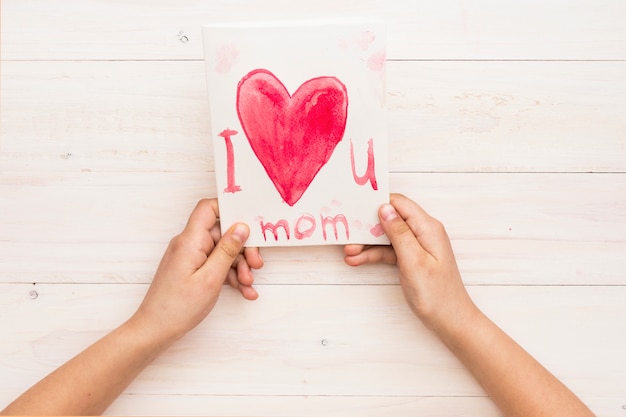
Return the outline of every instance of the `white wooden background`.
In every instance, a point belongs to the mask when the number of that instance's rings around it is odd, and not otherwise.
[[[388,21],[388,82],[391,188],[412,197],[447,224],[464,278],[478,305],[602,416],[626,417],[626,4],[623,0],[513,0],[205,1],[2,0],[1,7],[0,262],[0,407],[129,316],[140,302],[170,237],[179,232],[198,198],[216,196],[199,26],[210,21],[343,16],[378,16]],[[499,416],[498,411],[459,363],[407,310],[392,267],[349,268],[343,265],[340,247],[264,250],[265,269],[257,273],[259,301],[247,303],[227,287],[210,318],[149,367],[107,412],[117,414],[330,415]]]

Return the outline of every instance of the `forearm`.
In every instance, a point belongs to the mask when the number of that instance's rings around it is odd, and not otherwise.
[[[487,392],[505,416],[566,416],[571,417],[593,416],[592,412],[565,386],[479,310],[475,307],[457,328],[441,330],[440,337],[453,353],[461,360]]]
[[[101,414],[145,367],[162,351],[169,345],[170,340],[149,334],[136,323],[129,320],[59,368],[28,390],[7,407],[1,414],[62,415],[86,415]]]

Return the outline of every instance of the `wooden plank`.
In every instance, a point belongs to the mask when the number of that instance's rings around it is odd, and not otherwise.
[[[446,224],[451,237],[458,240],[557,240],[573,242],[623,242],[626,235],[626,214],[623,209],[626,192],[626,176],[618,174],[457,174],[391,174],[391,190],[409,195]],[[3,198],[0,202],[0,240],[16,242],[66,242],[83,243],[166,242],[183,227],[198,198],[215,196],[214,174],[210,173],[62,173],[43,175],[35,173],[3,172],[0,176]]]
[[[401,172],[626,172],[626,62],[390,62],[388,66],[389,146],[390,170]],[[3,62],[0,125],[0,167],[5,170],[106,171],[205,171],[214,169],[202,62],[166,62]]]
[[[383,19],[388,23],[388,56],[392,59],[571,59],[626,59],[626,29],[623,22],[626,17],[626,8],[621,0],[581,1],[566,5],[535,0],[520,3],[513,0],[495,2],[484,0],[461,2],[450,0],[432,2],[364,0],[338,3],[332,0],[321,0],[316,2],[268,0],[261,3],[251,0],[234,2],[218,1],[200,3],[189,0],[173,3],[162,1],[146,3],[137,0],[111,3],[92,0],[74,0],[52,5],[44,0],[29,1],[5,0],[2,4],[2,57],[6,60],[198,59],[202,57],[200,26],[208,22],[243,20],[293,20],[311,18],[335,18],[361,16]]]
[[[381,416],[456,417],[468,415],[486,417],[498,417],[502,416],[488,397],[436,397],[396,396],[392,397],[372,396],[365,397],[353,396],[348,397],[336,396],[192,396],[170,395],[123,395],[106,411],[107,415],[194,415],[203,416],[208,415],[231,416],[254,415],[289,416],[342,416],[351,415],[367,417]],[[584,398],[585,403],[598,415],[606,417],[624,417],[624,397],[614,398]]]
[[[467,172],[626,172],[626,77],[626,63],[583,62],[426,62],[389,66],[388,90],[390,149],[390,169],[396,171]]]
[[[626,278],[623,272],[626,268],[626,242],[572,242],[553,240],[453,240],[456,256],[464,282],[470,285],[626,285]],[[167,244],[166,242],[148,243],[104,243],[42,242],[28,243],[0,242],[0,283],[149,283]],[[310,247],[304,250],[269,248],[262,250],[265,267],[255,273],[256,284],[294,284],[385,285],[397,283],[397,270],[393,267],[382,265],[369,266],[356,269],[344,265],[342,247]]]
[[[483,391],[462,366],[411,313],[398,286],[306,285],[264,285],[259,287],[260,298],[254,302],[245,301],[231,289],[225,289],[216,308],[208,319],[154,362],[125,392],[132,395],[319,396],[484,396]],[[489,287],[479,286],[468,289],[478,305],[525,348],[583,398],[612,398],[621,396],[626,379],[626,364],[622,359],[625,348],[626,286],[598,287]],[[117,284],[74,284],[42,285],[13,284],[0,286],[0,298],[3,308],[0,324],[5,331],[4,342],[0,347],[1,391],[6,396],[15,395],[128,317],[141,301],[147,285]]]
[[[101,170],[205,171],[213,168],[207,100],[202,64],[177,62],[136,62],[130,63],[108,62],[2,62],[1,127],[0,162],[4,169]]]
[[[445,224],[451,238],[463,240],[475,238],[483,240],[496,239],[554,240],[581,242],[623,242],[626,232],[624,204],[626,176],[618,174],[396,174],[391,177],[391,191],[407,194]]]
[[[469,412],[482,417],[498,417],[502,415],[488,397],[454,397],[378,396],[251,396],[183,395],[150,395],[122,394],[103,415],[136,415],[205,416],[209,415],[230,416],[257,415],[286,416],[339,416],[354,415],[369,417],[395,415],[454,417],[465,415]],[[598,415],[606,417],[623,417],[623,397],[614,398],[584,398],[585,403]],[[6,404],[14,398],[0,392],[0,404]]]
[[[181,396],[123,395],[106,411],[107,415],[208,415],[231,416],[256,415],[279,416],[346,416],[350,415],[367,417],[382,416],[424,416],[457,417],[471,410],[473,415],[479,415],[483,417],[500,417],[501,415],[488,397],[437,397],[395,396],[389,397],[367,396]]]
[[[616,174],[392,174],[391,190],[407,194],[444,222],[451,237],[464,278],[469,284],[625,285],[626,253],[626,220],[623,208],[626,191],[626,175]],[[191,210],[199,198],[216,195],[212,173],[9,173],[0,173],[0,282],[149,282],[169,239],[181,231]],[[395,284],[396,274],[393,268],[381,265],[355,270],[343,264],[341,247],[300,249],[264,249],[265,268],[257,273],[258,282],[272,284],[314,283],[323,284]]]
[[[0,173],[3,197],[0,201],[0,210],[3,214],[0,240],[9,240],[15,242],[67,242],[80,243],[167,242],[175,234],[179,233],[186,223],[189,214],[199,199],[215,195],[215,181],[213,173],[70,173],[5,173]]]

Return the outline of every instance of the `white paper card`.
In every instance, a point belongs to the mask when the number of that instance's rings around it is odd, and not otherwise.
[[[310,23],[224,24],[203,26],[203,35],[212,135],[221,223],[223,230],[238,221],[246,222],[252,231],[246,246],[287,246],[358,243],[363,244],[385,244],[389,242],[382,232],[377,215],[378,207],[388,200],[387,126],[385,96],[385,65],[386,47],[384,26],[379,23],[353,21],[337,23]]]

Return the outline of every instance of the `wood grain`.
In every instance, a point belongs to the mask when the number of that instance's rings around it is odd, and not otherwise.
[[[389,116],[390,170],[394,172],[626,172],[626,62],[475,62],[389,62],[387,83]],[[9,170],[117,171],[213,171],[211,136],[203,62],[163,61],[89,62],[49,62],[42,66],[32,62],[3,62],[0,125],[0,165]]]
[[[150,414],[159,415],[201,415],[211,414],[223,416],[259,415],[274,416],[291,416],[295,415],[310,416],[343,416],[347,415],[370,416],[390,415],[395,416],[432,417],[453,417],[466,416],[497,417],[502,416],[488,397],[466,397],[364,396],[248,396],[244,402],[240,396],[219,396],[123,395],[106,413],[110,415],[119,415],[121,411],[134,415]],[[609,417],[621,417],[623,413],[623,397],[584,397],[585,401],[599,415]]]
[[[226,21],[275,20],[290,21],[311,18],[350,18],[358,16],[385,20],[388,26],[388,59],[528,59],[555,60],[626,59],[626,28],[623,24],[626,14],[626,8],[621,0],[580,1],[566,4],[533,0],[521,3],[513,0],[495,2],[487,0],[422,2],[401,0],[353,0],[341,2],[321,0],[315,2],[268,0],[259,3],[254,0],[202,2],[187,0],[174,3],[161,0],[147,3],[136,0],[127,0],[113,3],[94,0],[73,0],[54,5],[44,0],[28,1],[3,1],[2,16],[3,60],[41,60],[200,59],[202,55],[200,26],[205,23]]]
[[[626,178],[621,174],[391,174],[391,190],[402,192],[416,200],[447,225],[466,282],[473,284],[625,285],[626,260]],[[215,196],[214,175],[210,173],[61,173],[43,175],[39,173],[6,172],[0,174],[0,254],[0,282],[149,282],[169,239],[181,231],[190,212],[199,198]],[[275,284],[318,283],[386,284],[396,279],[393,269],[383,266],[366,267],[357,274],[343,263],[341,247],[263,250],[267,267],[257,273],[258,282]]]
[[[0,3],[0,274],[0,406],[127,318],[139,304],[169,239],[181,230],[197,199],[216,196],[200,25],[212,21],[362,17],[382,18],[388,23],[387,86],[391,190],[409,195],[444,222],[451,237],[463,278],[478,305],[602,416],[623,417],[625,408],[626,290],[626,3],[620,0],[564,2],[355,0],[343,1],[192,1],[5,0]],[[220,415],[497,416],[501,415],[456,359],[414,318],[405,304],[393,266],[377,265],[354,269],[343,264],[341,247],[273,248],[264,251],[265,268],[255,274],[261,299],[250,304],[226,287],[212,316],[149,367],[109,410],[109,414]]]
[[[485,394],[462,366],[411,313],[398,286],[302,285],[263,285],[259,287],[260,298],[254,302],[245,301],[233,289],[225,288],[217,306],[208,319],[154,362],[127,390],[128,394],[241,395],[437,396],[480,396]],[[469,288],[470,294],[484,311],[576,392],[593,397],[613,397],[621,395],[626,366],[621,359],[626,346],[624,337],[626,306],[622,301],[626,295],[626,287],[606,287],[478,286]],[[6,284],[0,286],[3,309],[1,325],[10,332],[11,344],[2,344],[0,359],[6,378],[1,391],[16,393],[127,318],[139,304],[147,287],[143,284]]]
[[[501,415],[490,400],[485,397],[428,397],[406,396],[283,396],[248,396],[244,402],[240,396],[216,396],[124,395],[106,411],[110,415],[118,415],[121,411],[135,415],[149,414],[160,415],[202,415],[211,414],[225,416],[255,415],[260,416],[291,416],[295,415],[310,416],[343,416],[348,415],[371,416],[389,415],[398,416],[424,416],[457,417],[469,411],[483,417],[496,417]]]

